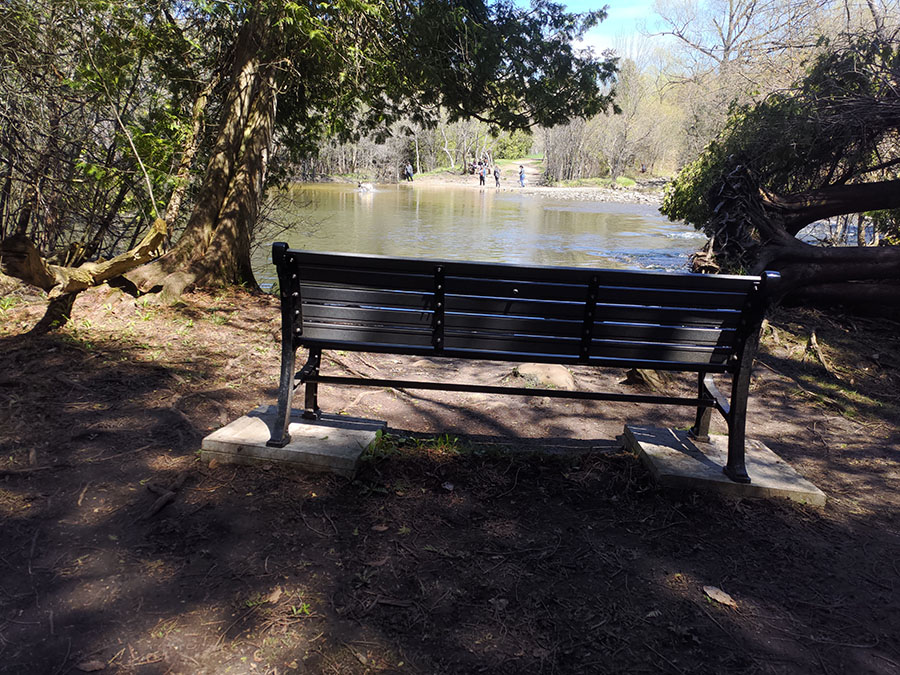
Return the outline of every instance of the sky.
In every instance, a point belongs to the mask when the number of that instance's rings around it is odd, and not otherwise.
[[[564,3],[569,11],[578,12],[592,11],[608,4],[608,17],[590,32],[583,43],[594,48],[598,53],[604,49],[616,47],[616,42],[639,35],[639,29],[643,24],[651,31],[657,28],[658,15],[653,10],[653,0],[607,0],[606,2],[589,0],[570,0]]]

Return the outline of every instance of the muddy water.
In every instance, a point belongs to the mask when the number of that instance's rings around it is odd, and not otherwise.
[[[289,230],[266,238],[287,241],[291,247],[319,251],[354,252],[398,256],[505,262],[527,264],[685,270],[689,255],[703,243],[703,237],[686,225],[668,222],[653,205],[602,202],[555,198],[552,194],[531,194],[514,190],[474,189],[466,186],[384,185],[367,192],[345,184],[317,184],[292,187],[279,202],[273,216]],[[257,253],[255,264],[261,281],[272,275],[266,261],[271,246],[265,245]]]

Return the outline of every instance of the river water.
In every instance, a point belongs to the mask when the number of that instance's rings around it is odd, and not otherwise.
[[[512,190],[477,189],[465,186],[418,185],[412,184],[376,186],[373,191],[362,191],[349,184],[314,184],[291,187],[277,202],[273,219],[290,228],[274,237],[296,248],[318,251],[369,253],[393,256],[503,262],[544,265],[686,270],[690,254],[702,245],[705,237],[688,226],[668,221],[653,205],[616,203],[559,198],[548,191],[537,193]],[[273,277],[269,245],[259,249],[253,261],[258,280],[265,286]]]

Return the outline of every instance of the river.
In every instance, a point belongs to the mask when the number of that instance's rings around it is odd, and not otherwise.
[[[687,225],[669,222],[654,205],[558,198],[551,190],[539,192],[485,189],[451,185],[381,185],[370,191],[360,191],[350,184],[311,184],[293,187],[277,198],[272,218],[288,230],[263,239],[285,240],[293,248],[321,251],[366,253],[393,256],[503,262],[546,265],[685,270],[691,253],[701,246],[705,238]],[[254,267],[263,286],[272,279],[269,244],[264,246],[254,255]]]

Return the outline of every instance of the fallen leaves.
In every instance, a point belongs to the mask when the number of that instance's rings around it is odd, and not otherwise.
[[[733,608],[737,608],[737,603],[730,595],[719,588],[714,586],[704,586],[703,589],[705,594],[712,600],[716,602]]]

